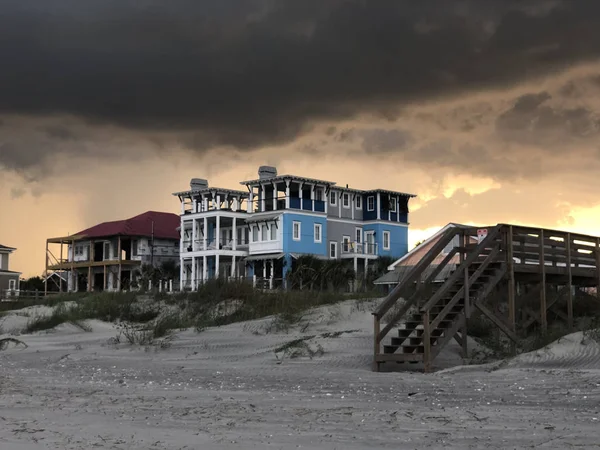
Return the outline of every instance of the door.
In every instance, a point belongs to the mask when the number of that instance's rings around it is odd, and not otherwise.
[[[365,234],[366,249],[366,253],[372,255],[376,254],[375,238],[374,231],[366,231]]]

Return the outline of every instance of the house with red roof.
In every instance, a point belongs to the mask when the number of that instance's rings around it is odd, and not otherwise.
[[[65,287],[64,277],[57,277],[60,292],[95,291],[115,291],[128,290],[135,285],[141,266],[147,264],[158,267],[167,261],[179,262],[180,216],[170,213],[149,211],[132,218],[102,223],[83,230],[71,236],[51,238],[47,239],[46,248],[46,280],[52,272],[68,273]]]

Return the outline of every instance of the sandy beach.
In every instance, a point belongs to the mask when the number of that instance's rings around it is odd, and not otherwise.
[[[600,446],[600,346],[585,341],[580,333],[570,335],[544,349],[504,361],[475,366],[464,366],[456,344],[450,344],[436,361],[437,372],[430,374],[403,371],[376,373],[371,371],[372,334],[370,304],[350,302],[312,311],[306,329],[275,333],[270,329],[271,319],[235,324],[201,331],[189,330],[177,332],[170,345],[141,347],[113,341],[118,332],[112,324],[90,320],[91,333],[66,323],[51,331],[18,336],[28,347],[12,345],[0,352],[0,450],[83,449],[357,449],[380,448],[400,449],[553,448],[595,448]],[[291,358],[289,352],[275,350],[300,338],[315,356]],[[0,318],[4,330],[15,330],[28,320],[22,313]]]

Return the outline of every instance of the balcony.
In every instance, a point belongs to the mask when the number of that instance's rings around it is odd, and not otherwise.
[[[352,241],[345,240],[339,243],[340,247],[340,252],[341,258],[351,258],[357,256],[368,258],[376,258],[378,255],[378,243],[363,243]]]
[[[325,202],[322,200],[313,200],[309,198],[289,197],[289,210],[296,210],[316,212],[325,212]],[[264,209],[262,209],[262,203],[260,199],[255,199],[253,202],[254,212],[269,212],[277,210],[286,210],[286,199],[280,197],[274,200],[267,197],[264,203]],[[275,204],[276,209],[272,208]]]
[[[188,240],[182,241],[183,253],[201,251],[205,251],[226,250],[233,251],[234,243],[234,239],[216,239],[196,239],[196,241]],[[248,242],[242,242],[236,242],[236,251],[247,251],[249,246]]]

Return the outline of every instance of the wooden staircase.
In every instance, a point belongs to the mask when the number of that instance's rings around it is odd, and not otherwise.
[[[459,229],[449,230],[414,267],[401,283],[391,292],[375,313],[375,350],[374,369],[378,370],[381,363],[387,362],[406,363],[424,363],[424,371],[429,371],[433,360],[454,337],[462,343],[466,336],[466,321],[471,315],[474,308],[485,309],[484,302],[494,288],[503,278],[506,272],[506,265],[501,250],[502,241],[499,235],[499,227],[495,227],[480,244],[468,245],[468,236],[473,230]],[[435,283],[436,276],[456,255],[460,256],[460,263],[443,283]],[[455,247],[439,264],[431,264],[439,259],[439,254],[457,235],[461,237],[462,246]],[[381,320],[400,300],[404,301],[398,312],[389,319],[387,325],[380,331]],[[397,329],[397,336],[392,335],[388,342],[383,343],[383,339],[393,329]],[[416,292],[409,296],[410,287],[416,283]],[[417,281],[430,271],[424,282]],[[462,337],[458,339],[458,331],[462,331]],[[405,317],[403,323],[397,328],[398,323]]]

